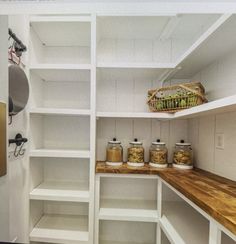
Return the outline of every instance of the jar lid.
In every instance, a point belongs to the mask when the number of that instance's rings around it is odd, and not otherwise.
[[[166,143],[165,142],[161,142],[160,139],[156,139],[158,140],[152,142],[152,145],[165,145]]]
[[[186,141],[182,140],[178,143],[175,144],[178,146],[191,146],[191,143],[186,143],[184,142]]]
[[[110,144],[121,144],[121,141],[117,141],[116,138],[112,138],[114,139],[108,142]]]
[[[139,139],[135,138],[134,141],[130,142],[130,144],[137,145],[142,145],[143,143],[137,140]]]

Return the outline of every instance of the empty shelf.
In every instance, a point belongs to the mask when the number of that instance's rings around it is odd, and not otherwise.
[[[99,212],[99,219],[108,220],[132,221],[151,222],[156,222],[158,221],[158,217],[156,207],[156,201],[149,201],[131,200],[123,199],[125,200],[111,199],[101,200],[101,206]]]
[[[209,223],[207,219],[206,219],[199,213],[185,202],[179,201],[181,202],[163,202],[163,215],[160,221],[163,230],[170,239],[174,242],[180,244],[188,243],[197,244],[201,243],[202,244],[207,244],[209,240]]]
[[[42,200],[61,201],[84,202],[89,202],[89,190],[87,185],[83,183],[71,182],[44,182],[41,184],[36,188],[31,191],[30,195],[30,199],[35,200]]]
[[[90,158],[90,151],[84,150],[69,150],[51,149],[35,149],[30,151],[30,157],[43,157],[68,158]]]
[[[31,110],[30,108],[30,113],[33,114],[37,114],[54,115],[69,115],[78,116],[76,115],[85,116],[89,116],[90,114],[90,110],[84,109],[68,109],[50,108],[32,108]]]
[[[88,220],[87,216],[81,216],[61,215],[44,215],[33,229],[30,235],[30,241],[42,242],[57,243],[66,243],[87,242],[88,240]]]

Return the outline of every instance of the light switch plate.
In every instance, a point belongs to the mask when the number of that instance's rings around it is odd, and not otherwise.
[[[224,149],[224,134],[222,133],[217,133],[216,136],[216,148],[219,149]]]

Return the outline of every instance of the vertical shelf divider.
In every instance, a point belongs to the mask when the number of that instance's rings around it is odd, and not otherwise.
[[[90,83],[91,81],[90,90],[90,106],[91,110],[90,121],[90,153],[91,151],[90,158],[90,181],[89,188],[90,192],[89,213],[89,243],[94,243],[94,234],[93,236],[94,230],[94,202],[95,174],[95,164],[96,158],[95,154],[96,148],[96,14],[92,14],[91,19],[91,65],[90,78],[91,76]]]

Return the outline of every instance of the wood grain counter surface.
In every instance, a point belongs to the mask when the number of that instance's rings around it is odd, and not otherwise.
[[[96,173],[130,174],[142,174],[157,175],[185,196],[217,221],[236,235],[236,182],[199,169],[187,170],[182,170],[171,168],[161,169],[153,168],[146,164],[142,167],[131,167],[125,164],[119,167],[108,166],[103,162],[97,162],[96,167]]]

